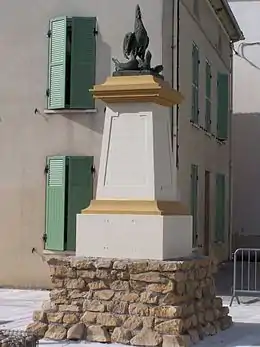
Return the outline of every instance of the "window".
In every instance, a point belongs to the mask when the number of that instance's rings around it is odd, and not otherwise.
[[[200,65],[199,58],[199,51],[197,46],[193,42],[192,55],[192,111],[191,118],[192,122],[197,123],[198,123],[199,119],[199,63]]]
[[[194,15],[198,18],[196,19],[199,19],[199,0],[193,0],[193,11]]]
[[[222,141],[226,140],[228,136],[229,116],[229,89],[230,91],[229,84],[229,75],[224,73],[218,73],[217,86],[217,138]]]
[[[48,109],[94,109],[94,100],[89,90],[95,84],[96,37],[96,19],[91,17],[87,18],[81,17],[61,17],[50,20],[48,36],[49,40],[48,86],[47,93],[47,105]]]
[[[205,90],[206,88],[205,97],[205,128],[207,132],[210,132],[211,130],[211,82],[212,78],[211,71],[211,66],[209,62],[207,60],[206,63],[206,71]]]
[[[191,214],[193,218],[193,247],[195,247],[197,243],[198,233],[197,235],[197,230],[198,210],[198,166],[193,164],[191,166],[191,182],[190,191],[191,195],[190,204]]]
[[[221,28],[219,28],[218,38],[217,47],[219,53],[221,54],[222,52],[222,37]]]
[[[47,158],[46,177],[46,189],[45,212],[45,249],[55,251],[75,251],[76,247],[76,216],[84,208],[88,207],[93,197],[93,182],[92,173],[93,157],[69,156],[56,156]]]
[[[226,200],[225,193],[226,195],[225,189],[226,191],[225,184],[225,175],[223,174],[217,174],[216,177],[216,183],[215,202],[215,206],[216,210],[215,215],[215,240],[218,242],[224,242],[225,240],[225,205],[226,207],[225,200]]]

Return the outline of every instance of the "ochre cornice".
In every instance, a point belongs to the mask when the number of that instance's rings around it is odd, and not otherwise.
[[[90,91],[92,92],[95,99],[99,99],[108,104],[115,103],[126,103],[133,102],[137,103],[144,102],[149,102],[168,107],[182,103],[183,97],[181,93],[171,88],[168,82],[163,81],[163,79],[150,75],[139,75],[137,76],[120,76],[108,77],[106,81],[102,84],[94,86]]]
[[[189,211],[183,204],[178,201],[174,201],[138,200],[92,200],[90,206],[80,212],[83,214],[121,214],[144,215],[160,215],[164,216],[171,215],[189,215]]]

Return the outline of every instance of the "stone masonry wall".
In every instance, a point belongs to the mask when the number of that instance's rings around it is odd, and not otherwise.
[[[50,292],[50,300],[43,303],[42,310],[34,312],[33,321],[26,329],[42,337],[58,340],[68,339],[73,340],[84,340],[108,343],[112,342],[137,346],[161,346],[165,347],[182,346],[189,346],[208,336],[230,327],[232,323],[228,308],[222,306],[222,299],[215,296],[215,284],[212,276],[215,266],[208,257],[192,258],[176,261],[150,261],[116,260],[96,258],[80,258],[52,259],[48,261],[50,269],[53,288]]]

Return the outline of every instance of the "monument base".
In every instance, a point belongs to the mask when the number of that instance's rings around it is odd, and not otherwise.
[[[94,258],[81,258],[74,257],[65,259],[52,259],[48,260],[53,288],[50,293],[50,300],[43,303],[42,310],[33,312],[33,321],[26,329],[40,338],[58,340],[85,340],[89,342],[114,343],[125,345],[151,347],[189,347],[198,342],[205,337],[213,335],[232,326],[232,319],[229,315],[228,307],[223,306],[222,299],[216,296],[213,274],[216,269],[215,265],[208,257],[191,257],[168,262],[164,261]],[[86,243],[90,242],[95,230],[89,236]],[[145,248],[149,248],[152,238],[149,239]]]
[[[176,206],[178,215],[167,215],[167,206],[172,206],[174,202],[165,203],[165,208],[156,210],[145,208],[151,204],[145,204],[136,211],[128,203],[128,209],[122,201],[121,208],[118,212],[110,210],[94,210],[93,206],[82,214],[77,216],[77,228],[76,255],[80,256],[116,258],[167,260],[188,255],[192,253],[192,217],[183,213],[180,206],[176,201]]]

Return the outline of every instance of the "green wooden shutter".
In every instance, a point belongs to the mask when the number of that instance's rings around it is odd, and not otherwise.
[[[62,156],[55,157],[51,157],[47,158],[48,171],[46,181],[46,215],[45,230],[47,238],[45,248],[49,250],[63,251],[65,247],[65,216],[66,174],[66,157]]]
[[[199,0],[193,0],[193,12],[195,16],[199,19]]]
[[[199,117],[199,52],[198,47],[194,44],[193,43],[192,54],[192,113],[191,118],[193,122],[198,123]]]
[[[76,245],[76,215],[81,212],[81,210],[89,206],[90,202],[93,197],[93,184],[92,173],[93,157],[78,157],[68,157],[68,191],[67,214],[67,250],[75,251]]]
[[[217,87],[217,138],[223,140],[227,139],[228,135],[229,117],[229,75],[220,73],[218,74]]]
[[[210,62],[206,62],[206,97],[211,98],[211,67],[209,63]]]
[[[193,164],[191,166],[191,186],[190,190],[191,196],[190,204],[191,214],[193,218],[193,246],[195,246],[197,242],[197,230],[198,210],[198,166]]]
[[[206,82],[205,80],[206,89],[205,106],[206,104],[205,111],[205,127],[208,132],[212,131],[211,130],[211,78],[212,80],[211,73],[211,67],[209,63],[207,61],[206,64]]]
[[[225,175],[221,174],[217,174],[216,177],[216,187],[215,206],[216,210],[215,215],[215,237],[216,241],[224,242],[225,240],[225,199],[226,201],[225,193],[226,195],[225,188]]]
[[[88,17],[90,18],[76,17],[72,19],[72,36],[71,59],[71,80],[70,103],[70,108],[84,108],[89,109],[94,108],[94,100],[92,94],[88,91],[95,84],[96,50],[96,39],[95,35],[96,23],[96,18]]]
[[[60,109],[65,108],[66,69],[66,47],[67,25],[67,21],[65,16],[61,18],[57,18],[50,21],[50,25],[49,54],[49,63],[48,86],[48,109]]]

